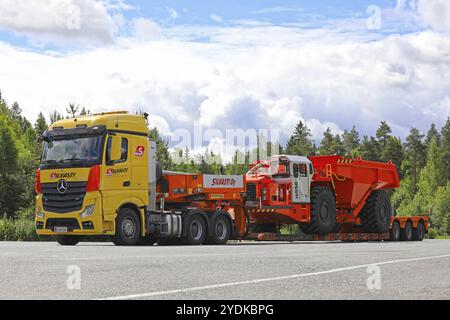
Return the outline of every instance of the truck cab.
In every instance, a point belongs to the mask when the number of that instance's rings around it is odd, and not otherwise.
[[[62,244],[73,244],[79,241],[78,235],[114,235],[116,230],[116,216],[119,209],[128,208],[144,216],[143,208],[148,205],[148,189],[147,144],[147,124],[144,116],[129,115],[125,112],[113,112],[90,115],[58,121],[51,125],[42,138],[44,142],[40,165],[36,174],[36,227],[38,235],[53,235]],[[125,221],[121,227],[130,235],[140,236],[145,231],[142,224]]]

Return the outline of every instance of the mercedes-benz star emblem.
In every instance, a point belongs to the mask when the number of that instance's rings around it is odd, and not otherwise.
[[[64,180],[60,180],[57,184],[57,190],[60,194],[64,194],[67,190],[68,189],[68,185],[66,181]]]

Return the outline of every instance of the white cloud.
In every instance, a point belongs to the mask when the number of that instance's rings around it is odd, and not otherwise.
[[[132,111],[143,109],[151,115],[150,120],[166,135],[176,129],[183,128],[191,131],[196,120],[206,128],[279,129],[284,138],[291,133],[297,121],[304,120],[310,128],[316,141],[328,126],[335,134],[354,125],[363,133],[373,134],[381,120],[387,120],[394,130],[394,134],[402,136],[414,125],[425,131],[432,121],[441,126],[450,113],[448,91],[450,84],[450,37],[429,31],[407,35],[394,35],[373,42],[350,34],[329,34],[327,30],[299,31],[295,28],[266,26],[247,28],[197,28],[195,33],[209,38],[211,42],[188,42],[180,29],[161,30],[149,19],[134,20],[137,41],[133,38],[107,48],[99,48],[81,53],[61,54],[57,56],[20,50],[0,43],[0,88],[7,99],[18,100],[26,116],[34,119],[40,110],[47,115],[56,108],[63,112],[70,101],[86,106],[93,111],[125,109]],[[152,37],[155,30],[162,32],[159,37]],[[181,40],[169,35],[177,33]]]
[[[176,19],[180,17],[180,15],[175,9],[170,7],[166,7],[166,9],[171,19]]]
[[[222,17],[218,15],[213,13],[214,14],[210,14],[210,16],[211,20],[212,20],[219,23],[223,23],[223,19]]]
[[[161,28],[158,24],[153,21],[149,19],[143,18],[137,18],[133,20],[133,22],[134,30],[136,38],[141,41],[145,41],[154,39],[159,36],[161,32]]]
[[[0,28],[12,31],[18,34],[27,36],[31,43],[61,43],[68,44],[75,41],[84,44],[88,44],[109,43],[113,42],[115,32],[117,27],[114,19],[111,15],[109,10],[125,8],[124,2],[92,0],[42,0],[38,1],[18,0],[2,0],[0,3]]]
[[[303,12],[304,10],[303,8],[296,6],[274,6],[276,7],[271,7],[265,8],[258,10],[253,11],[250,13],[257,14],[268,14],[277,13],[296,12]]]
[[[450,1],[446,0],[418,0],[418,10],[425,24],[435,30],[450,33]]]

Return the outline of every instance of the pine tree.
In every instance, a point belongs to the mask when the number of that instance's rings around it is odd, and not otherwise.
[[[444,173],[447,177],[447,178],[450,182],[450,117],[449,117],[441,131],[441,149],[444,165]]]
[[[66,109],[67,114],[68,113],[71,118],[76,118],[78,114],[79,110],[80,109],[78,105],[76,105],[73,103],[69,103],[69,107],[67,108]]]
[[[420,170],[425,166],[426,160],[426,147],[423,141],[424,136],[419,130],[415,128],[411,128],[410,132],[406,139],[405,148],[405,156],[408,161],[407,162],[408,165],[405,169],[407,175],[411,176],[412,180],[414,193],[418,192],[417,191],[417,185],[419,178]]]
[[[291,155],[295,155],[308,156],[313,155],[313,145],[311,141],[311,133],[309,128],[301,121],[299,121],[295,129],[293,135],[289,139],[286,148],[286,153]]]
[[[380,153],[378,141],[373,137],[369,137],[365,135],[362,142],[358,152],[361,157],[365,160],[376,161],[380,161]]]
[[[329,126],[323,134],[323,138],[322,139],[319,147],[319,151],[320,155],[332,155],[333,153],[333,146],[334,138],[331,132],[331,128],[330,130]]]
[[[392,130],[386,121],[382,121],[379,128],[377,129],[376,134],[377,139],[381,146],[381,148],[384,148],[390,136],[391,136]]]
[[[391,161],[396,165],[397,169],[401,176],[402,176],[401,170],[401,166],[404,156],[403,151],[403,147],[400,139],[392,136],[390,136],[386,142],[381,154],[381,161],[386,162]]]
[[[438,146],[440,145],[441,136],[434,123],[432,123],[430,128],[427,133],[425,141],[425,144],[428,151],[428,148],[432,140],[435,139]]]
[[[344,148],[345,156],[350,157],[352,157],[354,153],[358,148],[360,144],[360,140],[358,131],[356,129],[354,125],[351,131],[345,130],[342,137],[343,139],[343,146]]]
[[[56,110],[54,110],[54,111],[50,113],[49,117],[50,121],[50,124],[56,123],[55,122],[63,119],[63,116]]]

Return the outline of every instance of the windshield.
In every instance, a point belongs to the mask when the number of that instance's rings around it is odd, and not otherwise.
[[[54,140],[51,142],[45,142],[41,164],[73,163],[71,162],[96,162],[100,160],[101,150],[101,136],[90,136],[88,137],[67,138]]]

